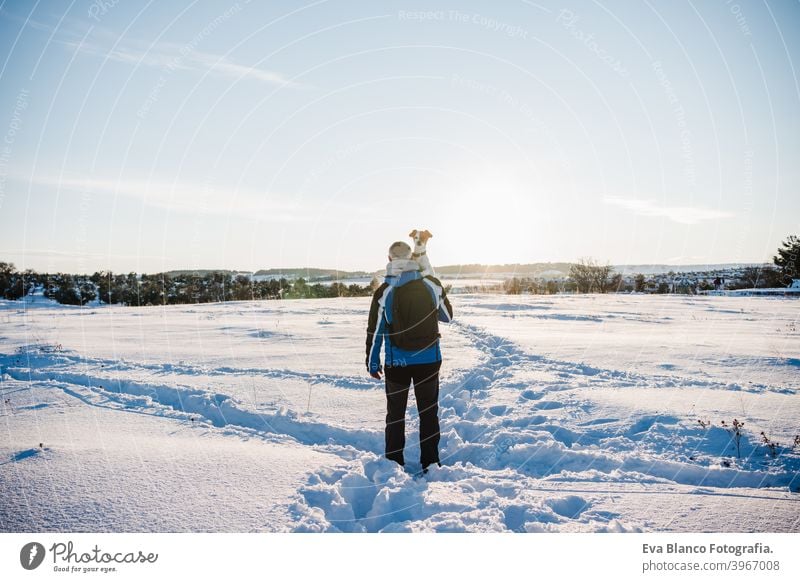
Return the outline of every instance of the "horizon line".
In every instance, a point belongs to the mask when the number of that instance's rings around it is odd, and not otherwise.
[[[100,272],[109,272],[117,274],[153,274],[175,272],[225,272],[254,274],[260,271],[293,271],[308,270],[331,271],[351,273],[377,274],[385,269],[382,267],[374,270],[303,266],[301,267],[272,267],[253,269],[215,268],[173,268],[152,271],[118,270],[107,268],[95,269],[91,272],[82,272],[58,270],[52,271],[26,267],[38,273],[62,273],[76,275],[89,275]],[[599,265],[608,265],[617,268],[640,267],[644,266],[655,267],[722,267],[772,265],[774,263],[767,261],[704,262],[686,263],[652,262],[624,263],[615,263],[608,262],[598,262]],[[569,261],[539,261],[524,263],[460,263],[435,266],[439,270],[456,268],[466,266],[482,268],[511,267],[533,265],[578,264],[577,260]],[[15,270],[19,268],[13,261],[0,261],[14,266]]]

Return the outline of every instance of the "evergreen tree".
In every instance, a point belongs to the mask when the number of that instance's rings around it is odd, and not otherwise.
[[[138,297],[139,305],[161,305],[165,304],[165,298],[167,294],[166,289],[170,278],[166,274],[160,273],[159,274],[151,275],[142,274],[138,286]]]
[[[237,275],[233,280],[231,293],[233,300],[252,300],[255,298],[254,293],[254,288],[250,279],[250,278],[244,275]]]
[[[114,277],[113,272],[101,271],[93,274],[90,279],[96,286],[100,301],[108,304],[112,303],[112,292]]]
[[[778,249],[777,254],[773,259],[774,264],[780,269],[784,279],[784,284],[789,284],[791,280],[800,278],[800,237],[791,234],[786,240],[782,242],[782,246]]]
[[[347,296],[353,297],[364,296],[370,296],[373,292],[369,285],[363,287],[357,284],[350,284],[347,289]]]
[[[67,305],[82,305],[81,294],[74,276],[68,274],[58,273],[53,278],[54,286],[52,298],[59,303]]]
[[[768,267],[764,267],[761,272],[763,287],[774,288],[783,286],[783,275],[779,269]]]
[[[79,281],[77,283],[78,290],[80,298],[81,306],[96,299],[97,295],[96,285],[91,280],[84,277]]]
[[[308,291],[306,282],[304,278],[301,277],[296,280],[292,286],[292,291],[291,293],[292,297],[303,298],[307,296]]]
[[[25,280],[25,276],[17,271],[12,263],[0,262],[0,297],[11,300],[19,299],[29,293],[30,289],[29,283]]]

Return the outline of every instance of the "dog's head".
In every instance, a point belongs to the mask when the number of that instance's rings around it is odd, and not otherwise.
[[[425,244],[433,235],[427,230],[415,230],[410,231],[412,232],[408,235],[418,244]]]

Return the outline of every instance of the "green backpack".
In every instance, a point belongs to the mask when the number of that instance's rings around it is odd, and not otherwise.
[[[421,278],[409,282],[402,286],[394,288],[392,299],[392,322],[389,327],[391,343],[401,349],[411,351],[419,351],[434,345],[440,336],[438,324],[438,308],[425,282]]]

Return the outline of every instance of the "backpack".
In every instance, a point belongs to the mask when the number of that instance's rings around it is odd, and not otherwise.
[[[409,282],[399,287],[394,288],[392,302],[392,322],[389,327],[391,342],[397,347],[404,350],[415,351],[427,348],[434,344],[440,338],[438,323],[438,307],[435,303],[430,291],[422,279],[417,279]]]

